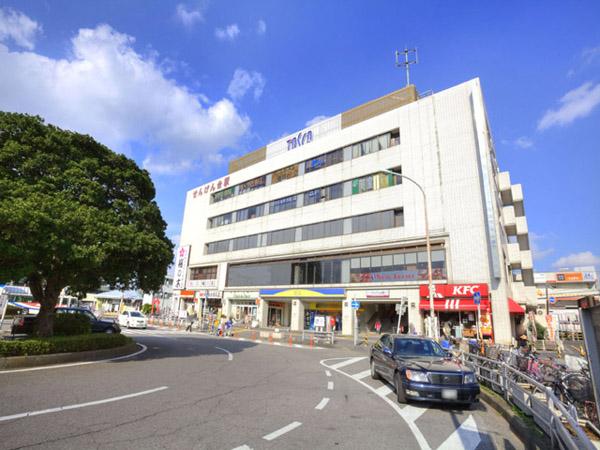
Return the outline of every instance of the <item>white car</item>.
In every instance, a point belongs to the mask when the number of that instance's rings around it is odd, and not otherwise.
[[[125,311],[118,316],[118,321],[120,326],[130,328],[140,328],[147,329],[147,318],[143,314],[138,311]]]

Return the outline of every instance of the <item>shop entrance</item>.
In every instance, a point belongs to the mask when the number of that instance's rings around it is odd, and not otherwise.
[[[232,309],[233,315],[234,320],[238,322],[242,322],[246,323],[256,319],[257,317],[257,306],[254,304],[234,304]]]
[[[396,333],[398,328],[398,316],[395,303],[372,303],[362,302],[361,307],[364,308],[359,317],[359,330],[362,332],[376,332],[376,325],[378,321],[381,325],[381,333]],[[407,332],[408,324],[408,314],[405,312],[403,319],[405,327],[402,331]],[[403,324],[401,320],[401,329]]]
[[[285,327],[289,326],[290,320],[290,303],[278,302],[273,302],[269,301],[268,313],[267,318],[267,327]]]
[[[341,332],[342,326],[342,304],[341,300],[336,302],[311,302],[305,303],[304,316],[304,330],[327,331],[327,332],[334,331]]]

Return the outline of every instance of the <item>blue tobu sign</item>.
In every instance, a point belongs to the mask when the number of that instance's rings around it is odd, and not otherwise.
[[[360,307],[360,302],[356,300],[353,300],[351,303],[352,310],[353,309],[359,309]]]

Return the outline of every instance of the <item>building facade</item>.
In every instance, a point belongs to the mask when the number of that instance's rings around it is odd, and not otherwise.
[[[524,312],[518,304],[537,303],[521,185],[511,185],[509,174],[498,169],[479,79],[474,79],[438,93],[420,97],[412,85],[325,120],[232,161],[227,175],[187,192],[174,285],[175,292],[194,291],[195,299],[219,306],[224,314],[239,320],[251,318],[262,326],[335,330],[350,335],[357,319],[360,330],[372,329],[378,321],[384,330],[423,332],[423,321],[429,310],[424,197],[418,187],[402,177],[384,171],[389,170],[415,180],[426,194],[436,315],[458,336],[473,337],[477,310],[475,299],[480,296],[481,330],[499,342],[509,342],[515,327],[514,315]]]

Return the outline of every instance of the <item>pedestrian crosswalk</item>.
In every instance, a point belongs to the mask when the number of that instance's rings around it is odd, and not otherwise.
[[[190,333],[182,330],[170,329],[153,329],[150,328],[146,329],[121,329],[122,334],[129,336],[148,336],[146,337],[154,336],[158,336],[173,337],[181,335],[190,335]]]
[[[370,378],[369,357],[347,357],[345,358],[334,358],[322,360],[321,364],[331,371],[333,375],[342,375],[360,384],[378,396],[401,416],[414,434],[422,449],[436,449],[440,450],[453,449],[477,450],[494,447],[489,439],[483,440],[482,435],[475,418],[479,413],[475,411],[466,411],[462,408],[455,409],[447,406],[437,406],[425,403],[399,404],[396,400],[395,391],[393,387],[385,381]]]

